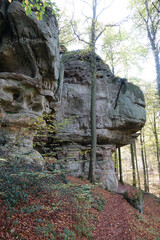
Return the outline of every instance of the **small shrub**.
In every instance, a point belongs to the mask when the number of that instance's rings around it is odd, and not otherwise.
[[[98,211],[103,211],[105,209],[106,201],[104,198],[99,195],[95,196],[94,197],[94,202],[92,203],[92,207],[96,209]]]
[[[62,240],[76,240],[76,234],[72,231],[71,231],[67,228],[65,228],[64,231],[64,239]]]
[[[36,228],[37,235],[43,235],[45,237],[49,237],[50,240],[55,240],[55,239],[54,224],[48,222],[44,225],[46,226],[40,226]]]
[[[1,165],[0,178],[0,199],[5,201],[6,205],[10,208],[14,207],[18,202],[27,202],[28,200],[29,194],[36,196],[38,196],[43,192],[49,191],[51,190],[51,186],[60,183],[65,183],[67,182],[64,174],[55,175],[51,173],[47,172],[42,172],[39,168],[39,166],[30,166],[31,164],[24,164],[19,165],[19,163],[13,165],[11,162],[6,161]]]
[[[85,224],[86,223],[80,222],[79,224],[75,224],[74,227],[75,230],[81,235],[85,237],[87,237],[91,239],[92,239],[92,235],[93,227],[90,227]]]

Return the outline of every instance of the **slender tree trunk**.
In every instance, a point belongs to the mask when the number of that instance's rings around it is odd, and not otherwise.
[[[157,131],[156,118],[156,114],[154,111],[153,115],[154,113],[154,134],[156,146],[156,150],[157,158],[158,167],[159,181],[160,179],[160,152],[159,141]]]
[[[146,170],[144,156],[143,145],[142,132],[140,134],[140,138],[141,152],[141,156],[143,167],[144,182],[144,189],[146,193],[147,191],[147,185],[146,174]]]
[[[147,159],[146,150],[145,141],[144,130],[143,132],[143,142],[144,156],[146,171],[146,176],[147,188],[147,192],[149,192],[149,179],[148,166]]]
[[[154,53],[155,62],[156,70],[157,85],[159,98],[160,98],[160,64],[159,53],[157,49],[156,49]]]
[[[118,162],[117,149],[114,154],[114,165],[116,174],[118,174]]]
[[[157,47],[156,46],[155,40],[156,36],[156,31],[155,31],[151,33],[151,31],[149,27],[147,22],[146,21],[146,25],[148,37],[152,48],[153,54],[155,60],[156,74],[157,82],[157,86],[159,98],[160,98],[160,66],[159,51]]]
[[[90,46],[91,56],[91,157],[89,171],[89,180],[92,182],[94,182],[95,174],[96,154],[97,139],[96,126],[96,61],[95,46],[96,40],[95,33],[96,15],[97,0],[93,0],[93,15],[92,19],[91,38],[91,42]]]
[[[119,169],[120,181],[123,185],[124,184],[123,180],[122,169],[122,163],[121,154],[121,150],[119,146],[118,150],[119,162]]]
[[[137,153],[136,146],[136,142],[133,143],[134,153],[135,161],[136,165],[137,177],[138,185],[139,189],[141,189],[140,178],[139,170],[138,166]]]
[[[135,166],[134,157],[134,153],[133,144],[130,144],[131,157],[132,167],[132,172],[133,182],[133,186],[136,187],[136,175]]]

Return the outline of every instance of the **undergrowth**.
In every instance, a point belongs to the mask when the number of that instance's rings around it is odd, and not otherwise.
[[[0,202],[9,210],[8,219],[8,226],[6,226],[6,230],[9,235],[16,237],[20,237],[18,230],[16,230],[20,223],[15,216],[18,215],[33,217],[34,224],[35,226],[34,233],[37,237],[42,236],[46,239],[62,239],[66,240],[71,239],[75,239],[79,236],[83,236],[84,239],[92,239],[92,233],[94,229],[94,225],[90,226],[90,222],[94,218],[90,211],[92,207],[98,211],[103,211],[106,204],[105,199],[98,195],[95,196],[92,190],[95,186],[87,184],[83,185],[77,184],[72,184],[67,181],[64,174],[60,174],[56,175],[51,172],[42,172],[42,170],[35,166],[30,166],[25,164],[19,165],[14,164],[7,161],[0,161],[1,168],[0,177]],[[58,214],[62,214],[67,208],[68,214],[72,211],[73,219],[73,223],[72,227],[63,226],[63,232],[58,230],[52,221]],[[38,203],[36,202],[30,203],[30,197],[43,200]]]

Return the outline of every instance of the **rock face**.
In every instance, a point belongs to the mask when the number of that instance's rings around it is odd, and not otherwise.
[[[145,104],[143,94],[139,88],[131,83],[127,83],[125,79],[115,78],[108,67],[97,55],[97,115],[97,139],[98,143],[97,150],[97,154],[96,177],[103,187],[116,192],[117,186],[117,180],[115,175],[113,162],[112,159],[112,154],[117,147],[132,143],[137,136],[136,132],[141,129],[145,122]],[[91,83],[90,58],[89,54],[79,51],[65,53],[63,57],[65,73],[64,74],[64,81],[61,105],[58,111],[57,117],[58,121],[63,121],[65,118],[70,119],[70,123],[61,131],[61,135],[59,136],[64,142],[61,147],[62,152],[58,154],[60,159],[63,151],[63,159],[66,158],[68,162],[67,164],[67,168],[73,176],[83,175],[87,176],[88,172],[89,158],[91,137],[90,128],[90,107]]]
[[[70,123],[64,127],[58,135],[57,133],[58,141],[62,140],[60,150],[56,152],[58,160],[63,159],[66,163],[65,167],[73,176],[88,175],[91,137],[90,128],[90,91],[91,85],[90,54],[80,51],[70,52],[63,55],[64,67],[60,60],[58,42],[58,31],[57,22],[54,16],[52,16],[49,10],[42,21],[37,21],[35,14],[27,16],[19,1],[14,0],[11,4],[6,0],[0,0],[0,156],[6,158],[18,161],[22,160],[32,163],[37,162],[43,164],[43,157],[33,147],[34,122],[37,117],[47,113],[53,113],[58,109],[56,116],[57,121],[63,122],[66,119],[70,119]],[[145,121],[144,97],[140,89],[124,79],[116,78],[110,71],[109,67],[97,56],[97,139],[98,142],[97,149],[96,178],[102,187],[113,191],[117,191],[117,179],[114,172],[114,165],[112,159],[112,154],[116,149],[116,147],[131,143],[137,136],[136,132],[141,129]]]
[[[59,70],[60,66],[58,40],[58,28],[56,18],[49,13],[42,21],[37,21],[35,14],[27,16],[20,2],[14,0],[10,5],[7,0],[0,0],[0,134],[0,156],[4,155],[12,159],[22,159],[31,161],[40,161],[41,164],[43,160],[42,155],[33,149],[33,133],[34,131],[33,124],[36,118],[44,113],[49,113],[52,111],[51,107],[55,101],[54,94],[57,88],[57,84],[59,76]],[[29,126],[31,131],[26,134],[26,132]]]

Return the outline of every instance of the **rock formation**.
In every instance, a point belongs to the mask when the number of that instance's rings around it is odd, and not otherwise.
[[[57,83],[59,76],[60,60],[59,62],[58,31],[58,26],[55,17],[51,15],[49,11],[47,16],[44,17],[43,21],[37,21],[34,12],[32,15],[26,16],[24,9],[19,1],[13,1],[10,5],[7,0],[0,0],[0,134],[0,155],[13,159],[22,159],[30,161],[30,162],[37,161],[42,163],[43,159],[41,155],[33,149],[33,124],[36,118],[44,113],[50,113],[53,103],[55,100],[54,94],[57,88]],[[30,132],[26,136],[25,132],[30,126]]]
[[[58,44],[58,28],[56,18],[51,15],[49,11],[42,21],[37,21],[35,14],[27,16],[19,1],[14,0],[11,4],[6,0],[0,0],[0,156],[12,160],[21,161],[37,162],[43,164],[43,159],[40,153],[33,149],[34,120],[43,114],[57,111],[56,116],[57,121],[62,122],[66,119],[70,119],[70,124],[66,125],[57,136],[57,141],[62,140],[60,150],[56,152],[58,160],[65,159],[66,163],[65,168],[70,171],[70,174],[76,176],[82,175],[87,176],[88,172],[91,136],[90,129],[90,80],[91,76],[90,65],[90,54],[80,51],[69,52],[63,54],[64,68],[60,60]],[[98,139],[97,153],[96,176],[99,183],[105,188],[114,191],[117,189],[117,179],[114,172],[114,167],[111,154],[115,151],[116,147],[131,143],[137,136],[136,132],[141,129],[145,121],[144,97],[140,89],[131,83],[126,83],[126,80],[115,77],[110,71],[109,67],[97,56],[97,135]],[[63,79],[63,68],[64,70],[64,82]]]
[[[116,148],[133,142],[133,141],[137,136],[137,131],[141,129],[145,122],[145,105],[143,93],[139,88],[131,83],[127,83],[126,80],[115,77],[111,72],[108,66],[97,56],[97,121],[97,139],[98,143],[97,148],[97,154],[96,175],[97,179],[103,187],[116,192],[117,186],[117,181],[114,170],[112,155]],[[59,154],[59,158],[66,158],[68,162],[67,167],[73,176],[83,175],[87,176],[88,172],[90,144],[91,142],[90,123],[90,103],[91,87],[90,55],[82,51],[74,51],[63,54],[64,68],[64,79],[63,92],[61,101],[61,105],[58,111],[57,117],[58,121],[63,121],[63,119],[70,119],[70,123],[63,129],[60,136],[64,142],[61,147],[61,151]]]

